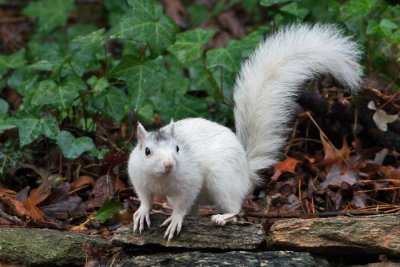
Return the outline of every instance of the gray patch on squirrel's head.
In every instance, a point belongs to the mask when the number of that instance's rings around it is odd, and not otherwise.
[[[149,139],[150,140],[155,143],[160,143],[160,142],[169,140],[172,136],[171,134],[166,132],[167,131],[161,130],[157,130],[159,131],[151,132],[150,132],[148,137]]]

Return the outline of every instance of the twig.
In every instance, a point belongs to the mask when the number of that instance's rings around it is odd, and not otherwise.
[[[380,188],[368,190],[359,190],[354,192],[359,192],[360,194],[360,192],[364,193],[378,191],[383,191],[398,190],[400,189],[400,187],[383,187],[385,188]]]
[[[380,106],[379,105],[379,109],[383,109],[386,105],[393,101],[396,97],[400,96],[400,92],[396,92],[398,93],[393,94],[387,101]]]
[[[369,183],[384,182],[388,182],[400,184],[400,180],[394,179],[378,179],[376,180],[360,180],[361,183]]]
[[[350,167],[351,165],[349,161],[348,163],[348,160],[344,158],[337,148],[336,148],[323,131],[311,115],[310,112],[305,112],[304,114],[310,119],[320,132],[323,137],[335,151],[347,166]]]
[[[312,213],[314,214],[306,213],[294,213],[276,214],[260,212],[252,212],[247,214],[248,216],[260,218],[311,218],[315,217],[316,218],[328,217],[345,216],[356,216],[375,215],[384,214],[384,212],[382,211],[339,211],[335,212],[330,212]]]
[[[290,149],[294,142],[296,134],[299,121],[299,119],[297,118],[293,127],[293,128],[290,138],[289,144],[286,146],[284,156],[286,157]]]
[[[394,84],[395,84],[399,77],[400,71],[400,70],[397,70],[397,71],[394,76],[393,78],[387,86],[385,90],[386,94],[388,92],[390,88],[392,88]],[[399,68],[400,66],[400,65],[398,66]]]

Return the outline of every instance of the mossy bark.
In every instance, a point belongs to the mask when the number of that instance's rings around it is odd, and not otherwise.
[[[99,255],[100,251],[110,249],[112,244],[100,237],[95,237],[77,233],[59,231],[48,229],[14,228],[0,228],[0,262],[22,263],[32,265],[84,265],[86,259],[90,259],[91,255]]]

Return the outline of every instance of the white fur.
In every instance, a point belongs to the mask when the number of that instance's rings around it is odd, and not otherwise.
[[[234,91],[237,138],[230,129],[205,119],[185,119],[165,126],[161,130],[166,136],[165,140],[159,141],[151,137],[155,133],[147,133],[140,124],[138,128],[139,143],[131,154],[128,164],[129,176],[141,201],[141,205],[134,216],[134,231],[143,231],[145,222],[150,226],[149,212],[151,208],[153,196],[159,194],[167,196],[173,208],[173,214],[163,224],[168,226],[165,236],[170,239],[181,230],[183,218],[202,201],[215,203],[226,214],[213,216],[212,220],[221,225],[240,211],[242,201],[253,185],[258,182],[257,171],[269,166],[275,161],[286,138],[286,126],[292,114],[293,99],[297,94],[303,82],[321,73],[330,73],[339,81],[353,89],[358,89],[360,68],[357,62],[359,55],[357,46],[332,26],[315,25],[317,26],[293,25],[271,36],[261,43],[253,55],[243,65]],[[149,156],[145,155],[146,146],[153,152]],[[173,166],[170,172],[165,170],[166,163]],[[179,152],[175,151],[178,144]]]

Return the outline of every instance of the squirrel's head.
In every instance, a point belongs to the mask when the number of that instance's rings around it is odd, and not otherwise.
[[[140,155],[144,169],[155,176],[165,176],[176,172],[178,159],[181,152],[179,145],[174,136],[174,123],[172,120],[171,123],[165,127],[153,132],[147,132],[143,126],[139,122],[137,129],[137,139],[138,137],[137,151]]]

